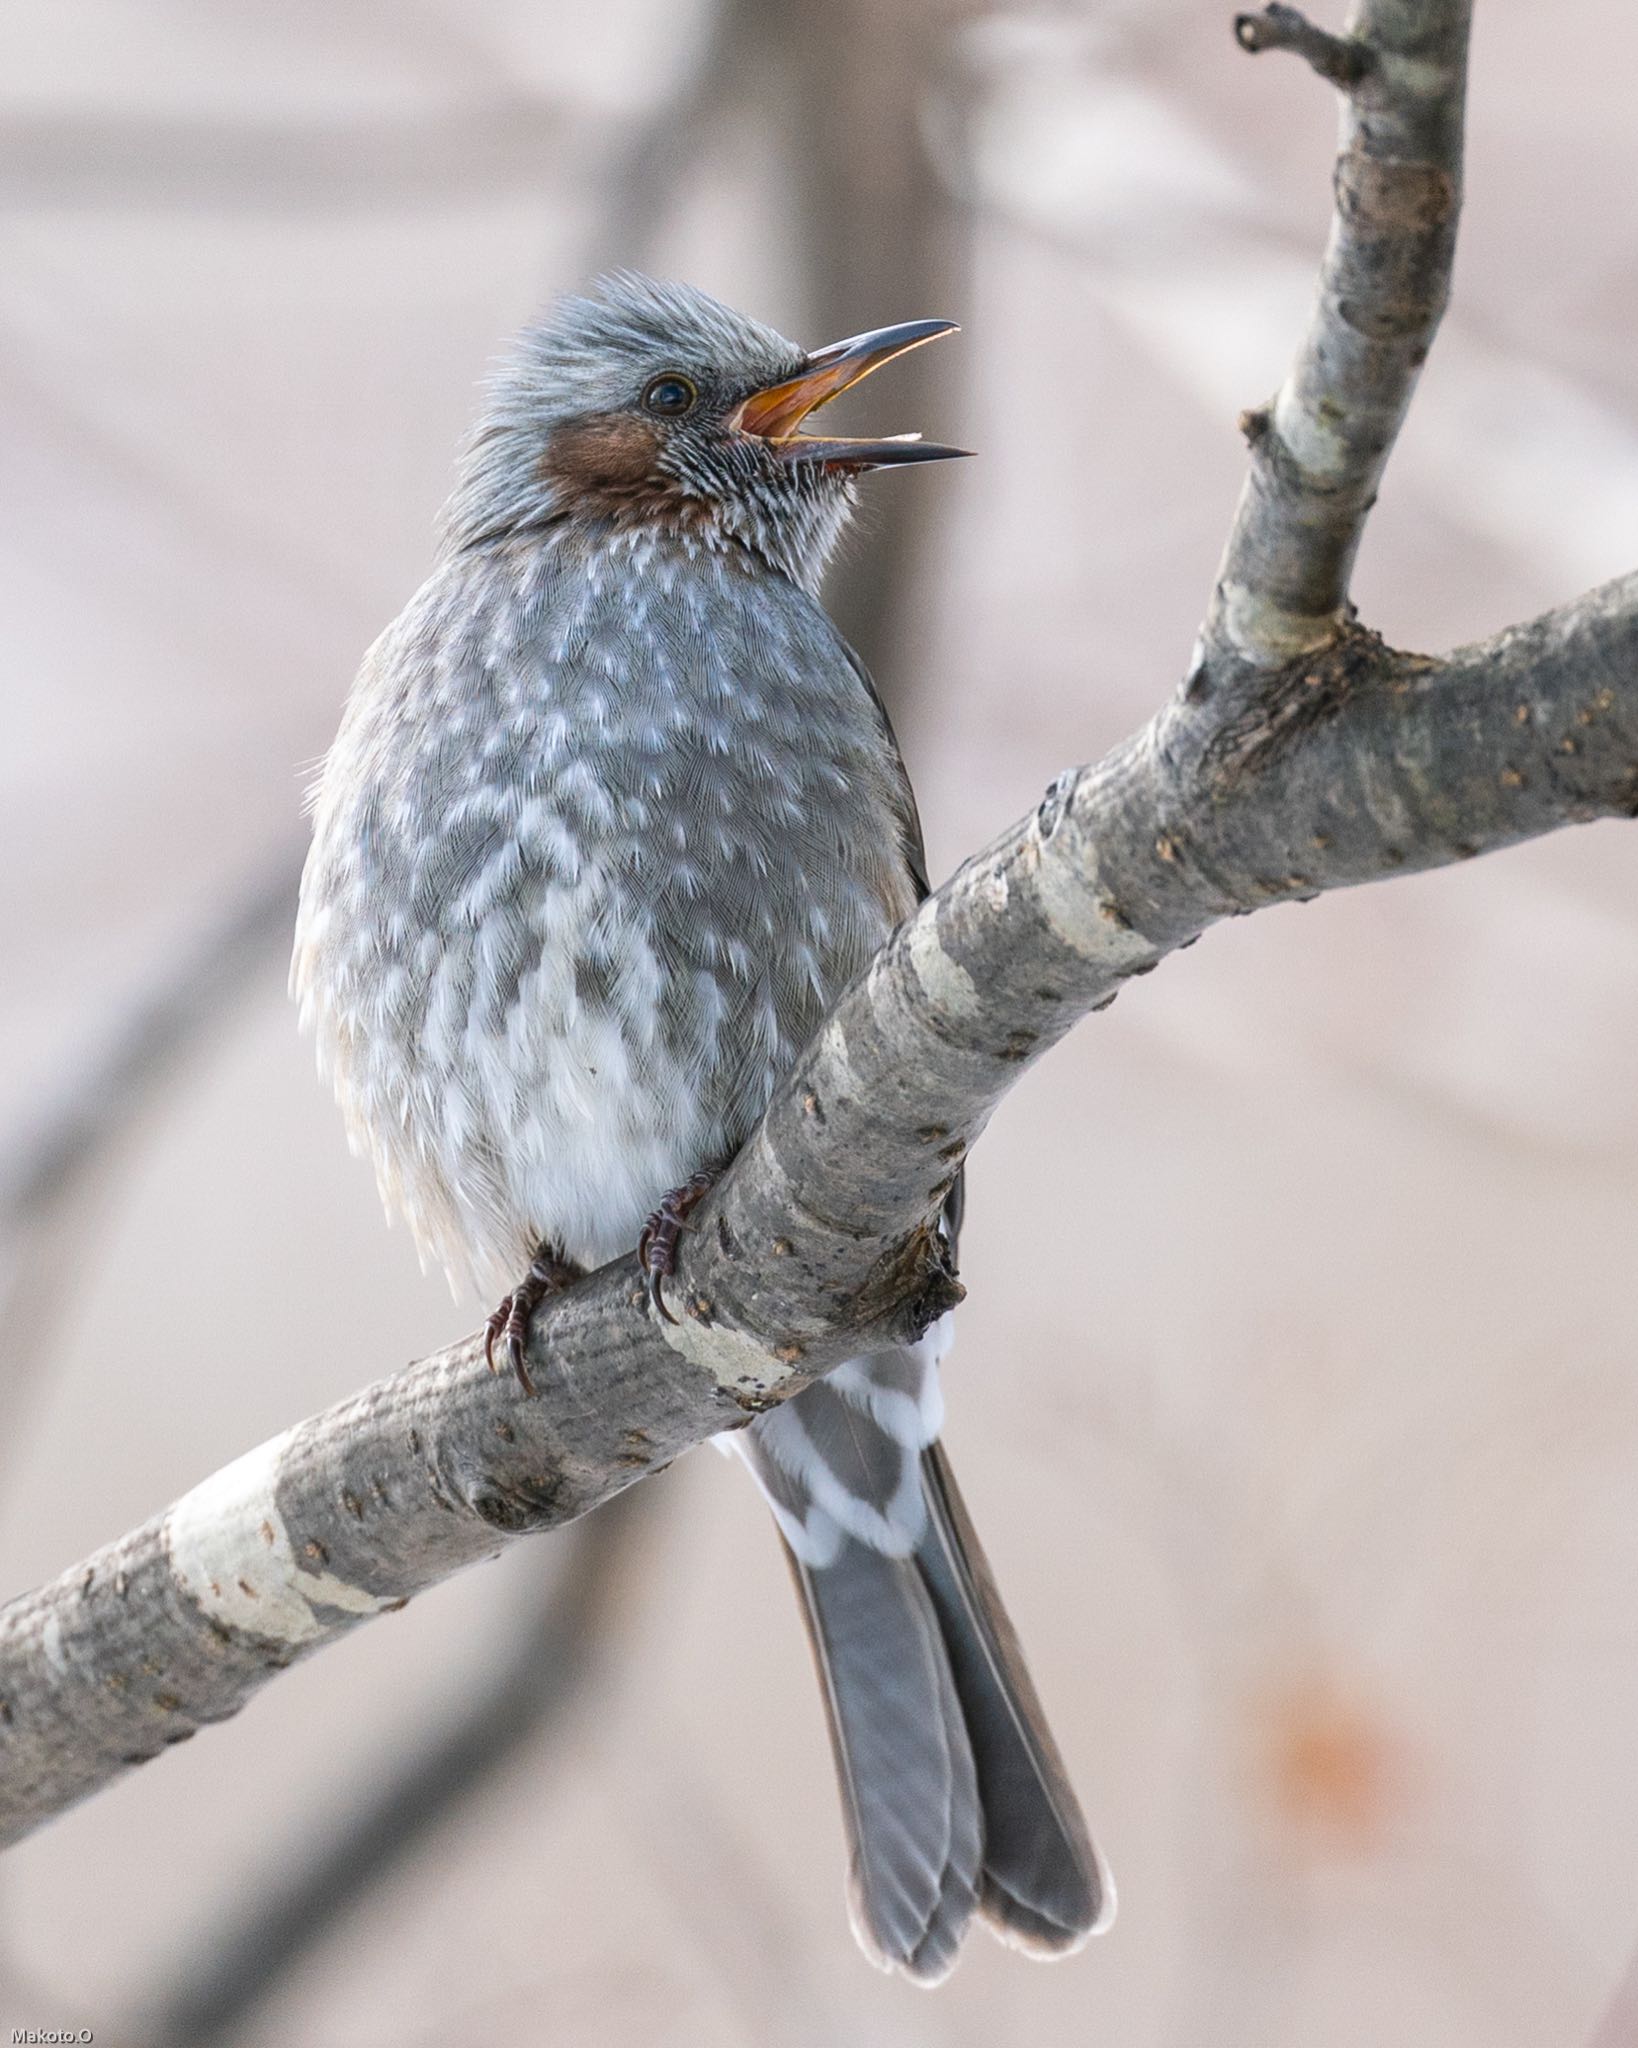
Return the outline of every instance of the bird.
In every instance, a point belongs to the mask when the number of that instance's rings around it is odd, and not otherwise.
[[[636,1247],[656,1316],[689,1212],[745,1138],[831,1004],[929,890],[917,805],[879,693],[819,602],[820,583],[867,473],[965,453],[912,435],[836,437],[815,430],[820,407],[954,323],[915,319],[809,351],[694,287],[620,272],[550,306],[502,360],[462,455],[429,579],[367,653],[315,785],[291,980],[355,1148],[372,1156],[383,1198],[456,1285],[501,1296],[485,1335],[532,1392],[523,1352],[541,1300]],[[940,1442],[946,1316],[919,1341],[854,1359],[732,1435],[776,1521],[812,1639],[842,1792],[853,1929],[871,1960],[925,1984],[944,1978],[974,1920],[1038,1957],[1070,1952],[1109,1921],[1113,1896]]]

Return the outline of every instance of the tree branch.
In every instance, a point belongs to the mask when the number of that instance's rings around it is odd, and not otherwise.
[[[1314,25],[1298,9],[1272,1],[1258,14],[1243,13],[1234,18],[1234,33],[1242,48],[1253,55],[1269,49],[1289,50],[1302,57],[1317,74],[1343,90],[1358,86],[1372,66],[1372,54],[1367,45],[1348,36],[1339,37]]]
[[[1260,670],[1283,665],[1330,641],[1345,620],[1349,579],[1366,519],[1448,298],[1460,200],[1464,85],[1471,0],[1357,0],[1349,20],[1349,38],[1369,53],[1369,65],[1345,102],[1334,187],[1336,204],[1313,313],[1291,368],[1272,404],[1242,416],[1252,460],[1208,613],[1202,654],[1207,665]]]
[[[1196,667],[1177,696],[1102,764],[1060,778],[1040,805],[926,902],[843,997],[697,1220],[672,1289],[677,1326],[655,1320],[629,1260],[590,1276],[538,1318],[529,1353],[539,1399],[486,1372],[475,1336],[273,1439],[54,1583],[0,1611],[0,1841],[13,1839],[133,1764],[235,1711],[273,1671],[522,1533],[567,1523],[713,1432],[736,1425],[848,1357],[921,1330],[959,1296],[932,1224],[965,1153],[1018,1075],[1084,1016],[1219,919],[1499,848],[1574,821],[1638,814],[1638,574],[1441,661],[1396,651],[1351,620],[1346,569],[1449,279],[1467,7],[1458,0],[1364,0],[1355,22],[1373,48],[1371,127],[1345,126],[1326,290],[1255,456]]]

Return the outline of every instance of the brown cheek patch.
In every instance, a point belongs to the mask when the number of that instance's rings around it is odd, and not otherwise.
[[[570,494],[596,499],[626,499],[651,493],[668,493],[675,487],[655,470],[660,440],[656,429],[629,414],[603,414],[566,422],[552,431],[540,460],[543,478]]]

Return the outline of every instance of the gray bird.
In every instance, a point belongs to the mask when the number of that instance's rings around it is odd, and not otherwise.
[[[865,470],[958,454],[914,437],[828,439],[802,429],[818,406],[951,323],[914,321],[809,353],[694,289],[618,275],[523,334],[467,447],[432,576],[368,653],[316,788],[292,979],[357,1148],[372,1154],[384,1198],[454,1281],[505,1295],[489,1326],[521,1376],[529,1316],[544,1294],[641,1242],[658,1314],[682,1216],[746,1136],[829,1005],[927,891],[918,817],[898,748],[870,680],[815,596]],[[1031,1953],[1064,1953],[1106,1922],[1114,1903],[940,1445],[942,1324],[915,1346],[857,1358],[733,1438],[769,1501],[800,1589],[824,1689],[851,1842],[853,1923],[869,1955],[926,1982],[945,1975],[974,1913]]]

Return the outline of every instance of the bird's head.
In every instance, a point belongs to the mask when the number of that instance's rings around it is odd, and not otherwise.
[[[810,353],[692,287],[621,274],[601,282],[593,296],[563,300],[543,323],[526,330],[491,388],[490,402],[468,446],[446,524],[451,545],[471,546],[577,521],[611,532],[658,529],[705,544],[739,542],[811,589],[816,583],[853,503],[854,479],[864,470],[964,454],[913,436],[833,439],[803,430],[820,407],[899,354],[954,329],[948,320],[922,320],[880,329]]]

